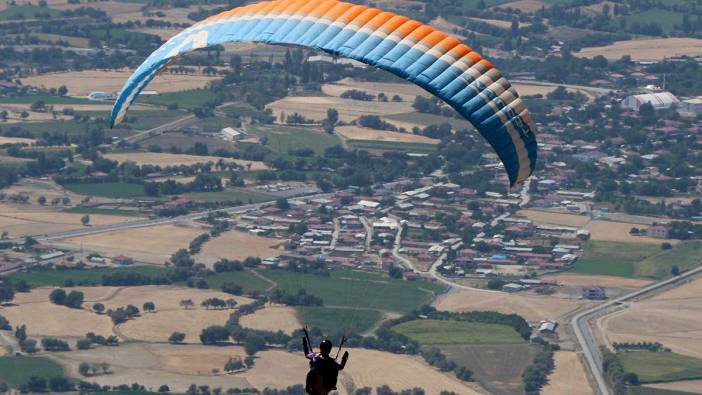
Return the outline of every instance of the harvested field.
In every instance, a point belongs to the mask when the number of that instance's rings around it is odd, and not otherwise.
[[[342,80],[322,86],[322,91],[329,96],[340,97],[343,92],[354,89],[364,91],[369,94],[377,96],[380,93],[384,93],[390,101],[393,96],[397,95],[401,97],[403,101],[408,102],[411,104],[417,95],[428,96],[432,95],[416,85],[409,83],[389,83],[375,82],[359,81],[352,78],[344,78]]]
[[[148,34],[154,35],[159,37],[165,41],[171,38],[177,34],[181,31],[181,29],[155,28],[140,28],[138,29],[132,29],[128,30],[131,31]]]
[[[625,223],[595,220],[588,223],[584,228],[590,231],[592,240],[597,240],[619,242],[656,244],[660,244],[663,240],[644,236],[634,236],[628,233],[632,227],[636,227],[640,229],[646,229],[647,227],[632,223]],[[672,244],[676,244],[680,241],[674,240],[665,240]]]
[[[523,216],[538,224],[546,224],[575,227],[580,227],[584,226],[589,222],[590,218],[585,216],[538,210],[519,210],[516,215]]]
[[[130,256],[139,261],[158,263],[162,263],[166,260],[176,251],[181,248],[187,248],[192,239],[206,231],[202,228],[182,225],[164,225],[137,229],[120,230],[87,236],[66,239],[60,244],[67,244],[73,247],[80,246],[87,250],[99,252],[104,255],[111,256],[122,254]]]
[[[625,55],[630,55],[633,60],[654,61],[666,58],[683,56],[696,57],[702,55],[702,39],[684,38],[658,38],[656,39],[646,39],[626,41],[619,41],[607,46],[593,47],[584,48],[580,51],[573,54],[576,56],[583,57],[592,57],[600,55],[612,60],[619,59]]]
[[[589,303],[581,300],[561,298],[551,296],[547,297],[509,294],[501,292],[493,292],[477,290],[452,291],[439,297],[433,305],[439,310],[457,312],[480,311],[495,311],[507,314],[516,313],[531,321],[538,321],[548,319],[557,319]]]
[[[140,165],[157,165],[163,167],[167,166],[190,165],[198,163],[204,163],[211,162],[215,163],[222,159],[226,163],[236,163],[245,167],[251,164],[250,170],[264,170],[269,168],[262,162],[242,160],[229,158],[224,158],[213,156],[201,156],[180,154],[141,152],[134,152],[132,153],[116,153],[103,155],[108,159],[120,162],[132,161]]]
[[[24,144],[33,145],[36,140],[37,139],[28,138],[14,137],[10,137],[0,136],[0,145],[9,144]]]
[[[440,140],[434,139],[420,135],[416,135],[411,133],[404,133],[385,131],[376,130],[358,126],[342,126],[335,128],[336,132],[348,140],[367,140],[406,143],[439,144]]]
[[[556,89],[556,87],[547,85],[528,84],[522,83],[515,83],[511,85],[519,92],[520,96],[525,96],[540,95],[545,96],[550,93]],[[569,89],[569,91],[575,91],[570,89]]]
[[[439,16],[430,22],[429,24],[433,27],[443,32],[448,33],[459,39],[465,39],[466,37],[460,34],[457,34],[457,32],[461,32],[465,29],[457,24],[451,22],[443,17]]]
[[[24,78],[21,80],[23,85],[29,85],[48,89],[55,88],[65,85],[72,96],[85,96],[94,91],[101,91],[109,93],[119,91],[126,80],[132,74],[132,70],[109,71],[93,70],[56,73],[48,73]],[[208,83],[217,79],[213,77],[196,75],[178,75],[165,73],[155,78],[147,89],[162,92],[174,92],[205,87]]]
[[[411,102],[402,102],[398,103],[390,102],[386,103],[362,101],[332,97],[324,97],[306,96],[302,97],[292,96],[278,100],[266,106],[271,109],[279,121],[282,113],[289,115],[296,112],[307,118],[320,122],[326,118],[326,113],[329,108],[334,108],[338,110],[340,120],[346,122],[350,122],[358,118],[363,115],[376,115],[381,116],[391,114],[395,114],[406,113],[412,111]]]
[[[112,320],[105,315],[99,315],[87,310],[70,308],[53,304],[49,300],[50,289],[40,289],[27,294],[17,294],[17,298],[13,303],[2,308],[2,315],[7,318],[13,327],[26,324],[29,337],[41,337],[45,336],[67,338],[79,338],[90,332],[107,336],[112,334]],[[85,299],[92,297],[89,292]]]
[[[10,237],[20,237],[28,235],[34,235],[65,231],[84,228],[81,222],[83,214],[62,212],[58,212],[50,209],[37,206],[21,205],[0,204],[0,229],[9,232]],[[90,224],[94,226],[106,225],[126,222],[134,218],[122,216],[117,216],[97,214],[90,214]]]
[[[200,344],[199,336],[203,329],[213,325],[224,325],[233,311],[228,309],[218,310],[211,309],[207,310],[199,307],[195,309],[166,310],[153,313],[143,314],[139,317],[128,321],[116,327],[116,332],[125,339],[152,342],[166,342],[171,334],[176,331],[186,334],[185,343]],[[153,299],[158,309],[158,299]]]
[[[591,395],[595,394],[589,383],[585,370],[578,353],[569,351],[558,351],[554,354],[555,366],[555,370],[549,377],[548,384],[541,390],[541,394],[546,395]]]
[[[283,240],[276,239],[251,235],[247,233],[236,231],[228,231],[204,244],[200,253],[196,257],[197,261],[210,265],[222,258],[242,260],[249,256],[254,256],[264,258],[280,255],[281,251],[274,248],[283,243]]]
[[[179,345],[134,343],[123,345],[117,348],[101,347],[89,350],[78,350],[66,353],[52,353],[51,357],[64,365],[71,376],[103,385],[116,385],[137,382],[149,388],[156,388],[167,383],[172,391],[183,393],[192,384],[226,388],[242,388],[251,386],[244,375],[213,374],[212,369],[223,370],[224,365],[230,357],[243,357],[245,354],[242,347],[233,346],[225,347],[211,347],[199,345]],[[84,378],[77,371],[81,362],[97,363],[106,362],[110,364],[112,373]],[[305,359],[299,358],[303,363]]]
[[[541,279],[548,281],[554,281],[567,286],[590,286],[594,284],[607,288],[641,288],[651,283],[651,281],[640,279],[610,276],[603,275],[569,274],[560,274],[544,276]]]
[[[511,27],[511,21],[499,20],[495,19],[475,18],[467,18],[478,22],[480,22],[485,23],[499,28],[506,29],[510,29]],[[522,27],[522,28],[531,26],[531,24],[529,23],[520,23],[520,27]]]
[[[224,300],[232,298],[236,300],[239,305],[251,303],[251,299],[239,296],[233,296],[229,294],[212,290],[204,290],[191,288],[171,286],[139,286],[137,287],[123,287],[111,297],[100,301],[108,308],[115,308],[129,304],[133,304],[139,307],[143,305],[144,302],[151,301],[155,303],[157,312],[177,310],[179,311],[184,309],[180,306],[180,301],[186,299],[191,299],[199,309],[200,304],[204,299],[216,297]]]
[[[588,6],[582,6],[581,9],[587,12],[597,14],[603,14],[603,8],[604,8],[606,4],[610,9],[610,10],[617,4],[611,1],[604,1],[596,4],[592,4]]]
[[[16,157],[4,155],[0,155],[0,164],[15,164],[24,163],[32,161],[31,159],[25,158]]]
[[[522,11],[522,12],[531,13],[538,11],[543,7],[547,7],[550,5],[544,1],[538,0],[519,0],[512,2],[508,3],[499,5],[500,8],[506,8],[510,7],[513,9],[518,9]]]
[[[257,311],[253,314],[245,315],[240,318],[240,324],[245,327],[257,330],[274,331],[282,330],[284,332],[289,334],[303,326],[298,319],[295,309],[291,307],[279,305],[269,305],[264,308]]]
[[[676,353],[693,357],[702,358],[702,312],[702,279],[698,279],[643,301],[629,303],[628,308],[603,317],[598,322],[598,326],[602,329],[606,339],[610,342],[627,342],[656,341],[661,343]]]

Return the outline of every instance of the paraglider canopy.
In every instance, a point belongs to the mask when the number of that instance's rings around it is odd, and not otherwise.
[[[501,160],[508,174],[511,186],[524,181],[533,173],[536,164],[537,150],[534,126],[524,104],[513,87],[489,61],[455,38],[409,18],[375,8],[332,0],[275,0],[251,4],[218,14],[201,21],[170,39],[148,57],[125,83],[114,106],[111,117],[111,127],[123,120],[130,105],[158,72],[182,54],[198,49],[230,42],[258,42],[272,44],[298,45],[357,60],[393,73],[421,87],[443,100],[471,122],[490,144]]]

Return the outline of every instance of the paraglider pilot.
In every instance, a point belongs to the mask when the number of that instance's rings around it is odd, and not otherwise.
[[[310,360],[310,370],[307,375],[306,380],[306,393],[312,395],[326,395],[330,392],[336,389],[337,380],[339,371],[343,370],[348,360],[349,354],[346,350],[342,357],[341,363],[337,363],[335,358],[330,355],[333,347],[332,342],[328,339],[321,342],[319,347],[320,353],[314,352],[310,344],[308,330],[304,328],[305,337],[303,337],[303,348],[306,358]],[[345,340],[343,338],[338,350],[340,350]]]

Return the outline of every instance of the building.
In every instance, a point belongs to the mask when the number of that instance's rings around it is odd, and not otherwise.
[[[88,95],[88,99],[92,101],[99,101],[110,100],[114,97],[112,95],[104,92],[96,91],[92,92]]]
[[[695,98],[689,99],[681,101],[681,106],[680,108],[682,111],[691,113],[698,114],[702,113],[702,97]]]
[[[510,292],[510,293],[522,291],[525,287],[523,285],[515,283],[509,283],[502,286],[501,290],[506,292]]]
[[[595,300],[600,300],[607,299],[606,293],[603,287],[595,286],[591,286],[589,287],[584,287],[582,290],[582,297],[586,299]]]
[[[134,259],[124,255],[118,255],[112,258],[112,263],[119,266],[128,266],[134,264]]]
[[[681,102],[672,93],[663,91],[663,92],[650,93],[627,96],[622,102],[622,107],[627,108],[631,110],[638,111],[641,106],[646,103],[650,103],[656,110],[669,108]]]
[[[666,239],[670,236],[669,235],[670,228],[666,225],[654,224],[647,229],[647,236],[650,237],[660,239]]]
[[[225,140],[230,141],[234,141],[239,140],[248,136],[247,132],[243,130],[238,130],[230,127],[226,127],[220,130],[220,137]]]

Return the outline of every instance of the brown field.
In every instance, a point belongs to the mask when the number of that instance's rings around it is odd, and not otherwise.
[[[555,370],[549,377],[549,382],[541,391],[541,395],[594,395],[595,393],[590,385],[584,368],[578,353],[569,351],[558,351],[554,354],[555,366]]]
[[[46,88],[57,88],[62,85],[66,86],[71,96],[85,96],[94,91],[115,92],[119,91],[132,72],[132,70],[109,71],[93,70],[56,73],[50,73],[33,76],[21,79],[22,84]],[[162,92],[172,92],[195,89],[204,87],[217,78],[195,75],[186,75],[164,74],[154,79],[147,89]]]
[[[120,254],[125,254],[139,261],[158,263],[163,263],[176,251],[181,248],[187,248],[193,238],[205,232],[205,229],[199,227],[182,225],[163,225],[152,227],[114,231],[105,233],[67,239],[61,244],[67,244],[73,247],[80,246],[87,250],[99,252],[107,256],[114,256]]]
[[[595,284],[608,288],[641,288],[651,283],[651,281],[639,279],[599,275],[569,274],[565,273],[563,274],[559,274],[543,276],[542,279],[548,281],[554,281],[567,286],[588,286]]]
[[[589,13],[602,14],[604,6],[607,5],[610,7],[610,11],[611,11],[616,3],[615,3],[611,1],[603,1],[603,2],[586,6],[581,7],[581,9]]]
[[[493,19],[477,18],[468,18],[474,20],[474,21],[481,22],[504,29],[510,29],[511,27],[511,22],[509,21]],[[520,27],[527,27],[531,25],[530,23],[520,23]]]
[[[516,1],[500,5],[499,8],[506,8],[510,7],[514,9],[518,9],[524,12],[529,13],[539,11],[543,6],[548,7],[548,4],[546,2],[538,0],[519,0]]]
[[[223,158],[212,156],[202,156],[179,154],[163,153],[141,152],[134,152],[132,153],[116,153],[103,155],[108,159],[120,162],[132,161],[140,165],[152,165],[164,167],[166,166],[191,165],[198,163],[204,163],[211,162],[216,164],[220,160],[229,163],[236,163],[242,166],[252,165],[250,170],[264,170],[269,168],[262,162],[242,160],[229,158]]]
[[[455,312],[482,311],[495,311],[506,314],[517,313],[529,321],[538,321],[548,319],[557,319],[571,312],[588,303],[582,300],[561,298],[552,296],[548,297],[543,297],[532,295],[522,295],[476,290],[462,290],[450,292],[441,296],[435,301],[434,306],[439,310]]]
[[[10,137],[0,136],[0,145],[7,144],[25,144],[32,145],[37,140],[35,139],[30,138]]]
[[[71,376],[104,385],[116,385],[137,382],[149,388],[156,389],[163,384],[168,384],[172,391],[184,393],[191,384],[208,385],[212,388],[238,388],[251,387],[244,375],[213,374],[212,369],[223,370],[224,365],[230,357],[244,358],[245,354],[243,348],[238,346],[220,347],[211,347],[199,345],[178,345],[133,343],[121,345],[119,348],[101,347],[89,350],[78,350],[70,352],[54,353],[49,355],[64,365]],[[106,362],[111,365],[111,374],[85,378],[79,375],[78,368],[81,362],[101,363]]]
[[[28,334],[33,337],[40,337],[49,336],[53,337],[74,338],[83,337],[86,333],[91,332],[105,336],[112,334],[112,323],[110,318],[105,315],[98,315],[84,309],[73,309],[53,304],[49,300],[50,289],[37,289],[28,294],[18,293],[16,298],[11,305],[7,305],[0,310],[2,315],[6,317],[14,327],[20,325],[26,325]],[[90,299],[95,296],[86,288],[86,299]],[[103,293],[107,290],[100,290],[99,293]]]
[[[590,231],[592,240],[597,240],[617,242],[643,243],[652,244],[660,244],[663,240],[642,236],[633,236],[629,234],[630,228],[635,227],[642,229],[648,228],[637,224],[594,220],[587,224],[584,228]],[[672,244],[677,244],[679,240],[665,240]]]
[[[353,140],[367,140],[410,143],[437,144],[441,141],[424,136],[412,134],[413,133],[404,133],[385,131],[381,131],[358,126],[349,126],[342,126],[335,128],[336,132],[346,139]]]
[[[239,305],[251,303],[251,299],[239,296],[233,296],[229,294],[212,290],[204,290],[191,288],[171,286],[139,286],[137,287],[121,287],[110,297],[102,300],[102,303],[108,308],[115,308],[129,304],[133,304],[138,307],[142,306],[144,302],[151,301],[155,303],[157,312],[171,311],[175,310],[179,311],[184,309],[180,306],[180,301],[186,299],[190,299],[194,302],[198,310],[201,302],[205,299],[215,297],[223,299],[227,299],[234,298]],[[146,315],[159,315],[157,313]],[[195,309],[187,311],[194,311]]]
[[[183,29],[153,28],[141,28],[137,29],[130,29],[130,31],[138,32],[143,33],[154,35],[159,37],[165,41],[171,38],[180,32]]]
[[[381,92],[385,94],[389,100],[395,95],[400,96],[404,102],[408,102],[411,104],[417,95],[430,96],[430,94],[416,85],[409,83],[386,83],[359,81],[352,78],[344,78],[342,80],[322,86],[322,91],[329,96],[339,97],[344,92],[353,89],[360,90],[376,96]]]
[[[651,61],[660,60],[667,58],[688,55],[686,56],[695,57],[702,55],[702,39],[684,38],[661,38],[657,39],[646,39],[626,41],[620,41],[610,45],[605,46],[584,48],[580,51],[573,54],[576,56],[583,57],[592,57],[601,55],[609,59],[618,59],[625,55],[630,55],[633,60],[647,60]]]
[[[665,383],[649,384],[644,386],[647,387],[661,389],[665,390],[686,392],[695,393],[702,393],[702,380],[688,380],[684,381],[681,381]]]
[[[433,27],[443,32],[448,33],[459,39],[465,39],[466,37],[460,34],[456,33],[465,30],[460,25],[453,23],[446,19],[440,16],[431,21],[429,24]]]
[[[657,341],[677,353],[702,358],[702,312],[702,279],[697,279],[689,283],[642,301],[629,303],[628,308],[603,317],[598,324],[603,329],[606,339],[610,342],[626,342]]]
[[[8,115],[7,120],[2,123],[8,124],[21,123],[45,121],[49,121],[71,119],[72,117],[61,114],[54,114],[52,111],[40,112],[31,111],[30,104],[2,104],[0,107],[0,111],[7,111]],[[26,111],[28,115],[26,118],[22,118],[21,114]]]
[[[32,210],[40,209],[45,211],[47,208],[38,204],[37,200],[39,196],[44,196],[48,202],[55,198],[62,198],[65,196],[69,198],[73,204],[80,202],[84,196],[72,192],[65,189],[61,186],[50,180],[43,180],[27,178],[21,180],[9,187],[2,190],[8,195],[19,194],[23,194],[29,196],[28,204],[14,205],[14,209],[10,209],[10,212],[29,210],[30,206]],[[99,198],[95,198],[90,201],[114,201],[111,199]],[[4,206],[0,213],[7,209]],[[7,203],[8,208],[13,206]]]
[[[325,118],[328,108],[334,108],[338,110],[340,120],[346,122],[350,122],[358,118],[363,115],[376,115],[380,116],[394,114],[406,113],[412,111],[411,102],[391,103],[370,102],[347,99],[343,99],[336,97],[290,96],[271,103],[267,107],[272,109],[279,121],[282,113],[289,115],[296,112],[310,119],[321,122]]]
[[[520,96],[527,96],[540,95],[545,96],[555,90],[556,88],[555,86],[535,84],[513,83],[512,86],[519,92]],[[573,92],[575,90],[569,89],[567,90]]]
[[[31,161],[31,159],[17,157],[2,155],[0,153],[0,164],[10,164],[25,163]]]
[[[538,224],[546,224],[575,227],[580,227],[584,226],[589,222],[590,218],[587,216],[578,215],[555,212],[550,212],[539,210],[519,210],[517,215],[523,216]]]
[[[269,305],[264,308],[257,311],[253,314],[246,315],[240,318],[240,324],[244,327],[258,330],[275,331],[281,330],[286,333],[290,334],[297,329],[301,328],[301,324],[298,318],[294,308],[278,305]]]
[[[198,307],[197,309],[183,310],[185,309],[161,311],[153,314],[149,313],[120,325],[116,331],[125,339],[153,342],[166,342],[171,334],[176,331],[184,333],[187,337],[183,340],[187,343],[200,344],[199,336],[203,329],[213,325],[224,325],[232,312],[232,310],[208,310]],[[154,300],[158,309],[158,299]]]
[[[282,240],[264,237],[250,235],[246,233],[238,231],[228,231],[204,244],[201,251],[196,257],[197,261],[205,264],[210,265],[222,258],[242,260],[249,256],[255,256],[263,258],[280,255],[281,251],[274,248],[284,242]]]
[[[46,207],[41,207],[37,205],[22,205],[0,204],[0,230],[9,232],[11,237],[20,237],[28,235],[34,235],[65,231],[84,228],[80,220],[84,214],[62,212],[58,212]],[[126,222],[134,219],[133,217],[117,216],[97,214],[90,214],[90,225],[97,226]],[[48,200],[52,198],[47,197]]]

